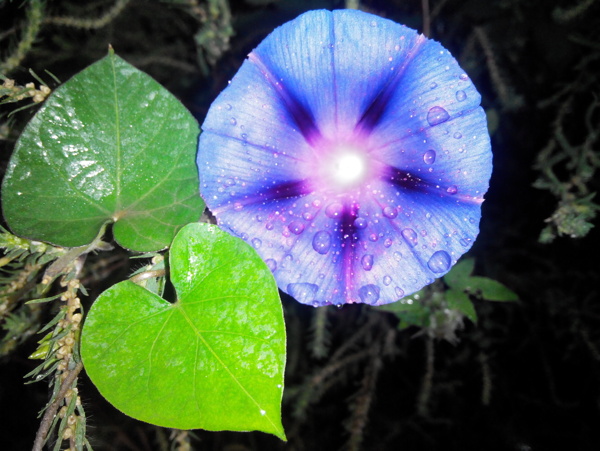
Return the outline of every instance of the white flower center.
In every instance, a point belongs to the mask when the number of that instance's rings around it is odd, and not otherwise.
[[[333,153],[328,163],[328,171],[335,184],[342,188],[350,187],[356,185],[362,181],[366,172],[366,165],[365,156],[351,148],[345,147],[341,147]]]

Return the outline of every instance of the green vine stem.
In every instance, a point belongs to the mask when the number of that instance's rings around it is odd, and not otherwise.
[[[113,6],[101,16],[97,18],[84,19],[76,17],[64,17],[60,16],[47,18],[44,23],[60,26],[64,26],[69,27],[87,30],[93,30],[103,28],[115,19],[126,7],[131,0],[117,0]]]
[[[7,74],[11,72],[19,66],[32,47],[38,34],[43,21],[45,1],[41,0],[30,0],[27,14],[26,23],[22,37],[14,50],[9,56],[0,63],[0,73]]]

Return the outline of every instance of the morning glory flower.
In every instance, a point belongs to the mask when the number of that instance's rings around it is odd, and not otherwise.
[[[491,152],[485,114],[480,106],[480,95],[446,48],[411,29],[382,18],[356,10],[310,11],[276,29],[250,54],[228,86],[213,103],[202,126],[197,160],[201,179],[201,193],[221,227],[249,242],[269,265],[281,289],[303,303],[315,306],[361,302],[376,305],[397,301],[445,274],[463,253],[469,249],[477,235],[483,201],[491,173]]]

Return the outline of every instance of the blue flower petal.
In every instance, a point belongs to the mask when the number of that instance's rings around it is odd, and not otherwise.
[[[361,118],[379,95],[400,78],[405,66],[410,62],[416,49],[426,40],[411,29],[372,15],[352,10],[316,11],[307,13],[275,30],[249,56],[249,60],[260,66],[271,82],[277,85],[300,111],[298,117],[309,116],[303,122],[313,121],[319,133],[330,139],[345,133],[351,133]]]
[[[311,11],[273,31],[250,55],[227,89],[215,100],[202,127],[198,158],[202,195],[222,226],[251,243],[271,268],[280,287],[302,303],[320,305],[360,302],[376,305],[396,301],[446,273],[477,237],[481,207],[491,172],[491,154],[485,118],[477,91],[445,49],[408,28],[360,11]]]

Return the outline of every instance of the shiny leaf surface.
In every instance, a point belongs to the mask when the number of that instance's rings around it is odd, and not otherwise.
[[[199,218],[205,206],[197,192],[197,171],[194,162],[198,132],[197,122],[181,103],[150,77],[127,63],[111,51],[106,57],[90,66],[56,89],[26,127],[15,148],[3,183],[2,200],[5,217],[13,233],[67,247],[81,246],[91,242],[105,222],[114,222],[114,237],[123,247],[138,251],[150,251],[166,248],[180,227]]]
[[[281,305],[275,281],[268,268],[249,245],[211,225],[197,223],[188,225],[177,234],[170,252],[171,281],[177,293],[177,300],[172,304],[130,281],[122,282],[105,291],[92,306],[83,329],[81,354],[88,374],[103,396],[116,407],[134,418],[161,426],[181,429],[232,430],[236,431],[261,430],[285,439],[280,412],[285,361],[285,329]]]

